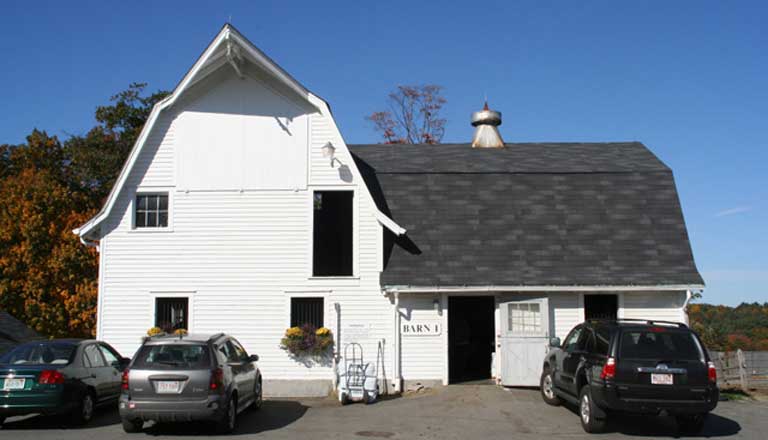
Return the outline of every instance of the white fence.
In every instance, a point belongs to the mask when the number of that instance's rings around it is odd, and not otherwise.
[[[718,386],[721,388],[739,388],[743,390],[762,388],[768,388],[768,351],[746,351],[738,350],[735,352],[710,352],[710,355],[716,367],[718,375]]]

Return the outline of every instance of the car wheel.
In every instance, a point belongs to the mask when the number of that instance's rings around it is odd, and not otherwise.
[[[143,420],[139,419],[121,419],[123,429],[127,433],[137,433],[141,431],[143,427]]]
[[[542,397],[545,402],[546,403],[553,406],[558,406],[562,404],[562,400],[555,394],[554,389],[553,376],[551,371],[549,367],[546,367],[542,373],[540,380],[540,388]]]
[[[708,414],[698,414],[694,415],[680,416],[676,417],[677,422],[679,431],[684,434],[692,435],[699,434],[702,430],[706,420]]]
[[[599,419],[595,416],[598,412],[592,396],[590,385],[586,385],[581,388],[578,408],[581,424],[586,433],[597,433],[601,432],[605,429],[606,421],[605,419]]]
[[[260,410],[263,404],[263,386],[261,382],[257,382],[257,388],[255,391],[255,397],[253,403],[251,407],[254,410]]]
[[[236,425],[237,411],[237,403],[234,397],[231,397],[228,402],[226,408],[225,413],[220,421],[218,422],[217,431],[222,434],[228,434],[234,431]]]
[[[83,425],[88,423],[93,417],[95,406],[95,400],[93,392],[87,390],[82,395],[72,414],[71,421],[76,425]]]
[[[0,425],[1,427],[4,423],[5,419],[5,417],[0,417]]]

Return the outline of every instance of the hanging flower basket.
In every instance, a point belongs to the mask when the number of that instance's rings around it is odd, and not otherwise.
[[[281,341],[281,348],[287,351],[292,355],[298,357],[310,356],[317,357],[327,354],[334,344],[332,332],[326,327],[317,328],[308,324],[301,327],[292,327],[287,329]]]

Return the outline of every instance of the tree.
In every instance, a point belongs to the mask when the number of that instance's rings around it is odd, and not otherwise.
[[[444,134],[446,119],[440,117],[440,112],[447,101],[441,95],[442,87],[437,85],[427,85],[405,86],[397,86],[397,90],[389,94],[387,102],[390,110],[375,112],[365,118],[374,125],[375,130],[381,133],[384,143],[390,144],[401,143],[415,143],[437,144],[441,142]]]
[[[143,127],[154,105],[165,97],[169,92],[160,91],[147,95],[143,93],[146,87],[145,83],[131,83],[128,89],[111,97],[112,105],[97,107],[95,114],[97,125],[87,132],[86,136],[73,136],[65,142],[64,148],[71,161],[69,165],[72,173],[73,182],[77,183],[83,190],[91,194],[91,207],[98,207],[111,189],[124,163]]]
[[[72,136],[62,144],[57,137],[48,136],[45,132],[34,130],[23,145],[0,145],[0,231],[0,308],[12,314],[41,333],[53,337],[92,337],[95,333],[97,293],[98,258],[94,249],[82,245],[71,230],[87,221],[99,208],[115,181],[154,104],[167,95],[166,91],[144,96],[145,84],[134,83],[127,90],[112,97],[112,104],[98,107],[96,111],[97,125],[84,136]]]
[[[81,245],[71,231],[94,213],[88,210],[86,196],[68,185],[65,155],[57,138],[36,130],[27,139],[27,144],[9,149],[10,172],[4,177],[0,190],[0,230],[0,308],[7,311],[43,334],[56,337],[69,336],[89,337],[93,335],[96,298],[97,255],[94,251]]]

